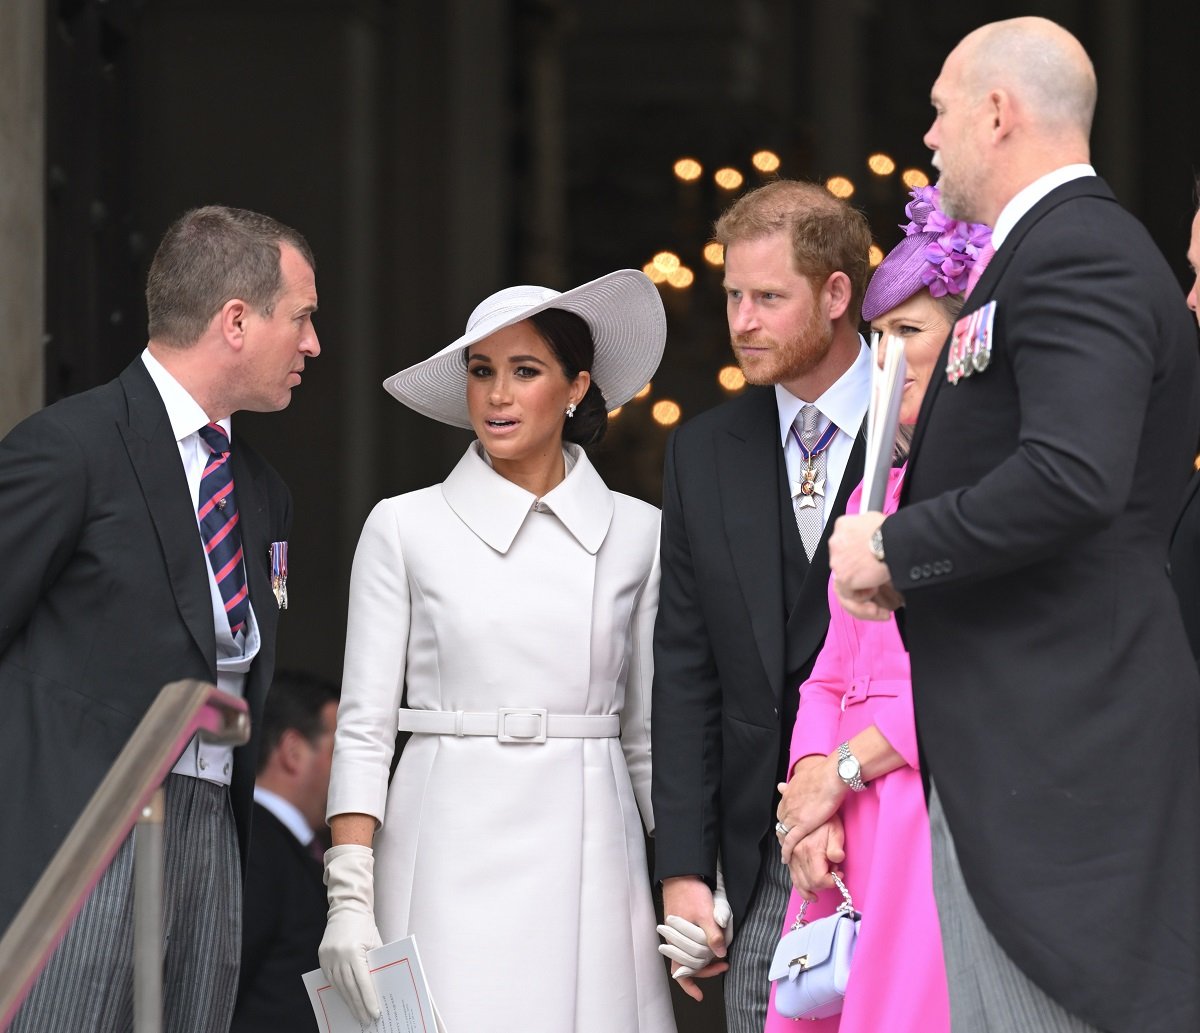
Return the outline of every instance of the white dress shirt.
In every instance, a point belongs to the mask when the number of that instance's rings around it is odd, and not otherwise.
[[[790,430],[804,404],[814,404],[823,416],[834,423],[838,429],[827,449],[824,515],[826,519],[839,490],[852,448],[867,411],[871,380],[871,352],[860,334],[860,351],[855,361],[845,373],[818,398],[808,403],[796,397],[781,385],[775,385],[781,439],[789,482],[789,490],[800,482],[803,466],[803,456]]]
[[[289,801],[269,790],[257,785],[253,789],[253,799],[273,814],[303,846],[309,846],[315,837],[315,832],[310,827],[299,810]]]
[[[993,248],[998,251],[1009,233],[1026,213],[1039,201],[1059,186],[1076,179],[1096,175],[1094,168],[1090,164],[1078,163],[1064,166],[1042,176],[1015,194],[1003,208],[997,218],[991,239]]]
[[[205,412],[189,393],[146,348],[140,356],[163,401],[178,447],[187,482],[193,510],[197,509],[200,483],[211,452],[198,434],[199,429],[210,422]],[[231,634],[223,599],[210,566],[206,561],[217,648],[217,688],[238,698],[244,696],[244,678],[260,648],[261,641],[252,605],[248,607],[246,624],[235,639]],[[171,771],[228,785],[232,774],[233,747],[210,744],[194,736]],[[231,437],[230,419],[226,418],[215,422]],[[197,515],[197,530],[202,550],[204,545]]]

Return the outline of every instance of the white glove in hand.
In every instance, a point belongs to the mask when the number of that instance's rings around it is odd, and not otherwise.
[[[324,881],[328,889],[329,906],[326,929],[318,953],[321,969],[340,994],[357,1020],[367,1026],[380,1016],[381,1010],[366,959],[366,952],[382,945],[373,914],[373,850],[369,847],[346,843],[328,850],[325,855]]]
[[[657,931],[664,941],[658,948],[661,954],[680,965],[671,975],[676,979],[692,976],[716,959],[702,928],[676,915],[666,915],[664,924],[657,926]],[[716,877],[716,885],[713,895],[713,921],[726,932],[726,946],[732,941],[731,910],[726,894],[722,869],[718,862]]]

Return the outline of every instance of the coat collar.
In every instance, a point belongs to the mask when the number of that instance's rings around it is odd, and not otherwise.
[[[479,442],[473,442],[441,487],[443,496],[452,510],[480,539],[502,555],[507,553],[525,521],[534,510],[552,513],[588,553],[594,555],[602,544],[609,528],[614,510],[612,495],[580,447],[573,444],[564,444],[567,472],[562,482],[540,499],[496,472],[484,457]]]

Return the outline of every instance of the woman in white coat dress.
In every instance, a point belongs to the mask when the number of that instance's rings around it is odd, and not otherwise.
[[[473,429],[478,437],[443,484],[379,502],[365,524],[353,565],[344,676],[329,801],[334,846],[325,857],[330,910],[320,963],[362,1022],[379,1013],[364,956],[372,946],[414,933],[433,994],[449,1033],[674,1033],[666,974],[659,957],[641,823],[652,831],[649,739],[652,631],[658,595],[658,510],[607,489],[580,446],[600,440],[610,409],[628,400],[654,374],[665,344],[665,318],[657,290],[642,273],[624,269],[562,294],[538,287],[513,287],[485,299],[470,316],[466,334],[436,355],[389,378],[384,386],[403,403],[442,422]],[[398,728],[412,732],[389,787],[388,774]]]

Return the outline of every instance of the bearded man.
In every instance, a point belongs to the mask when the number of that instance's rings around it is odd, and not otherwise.
[[[728,1028],[733,1033],[759,1033],[764,1025],[769,991],[768,963],[783,924],[790,883],[774,833],[777,782],[783,781],[798,694],[828,629],[826,532],[862,475],[863,428],[870,383],[870,353],[857,330],[861,300],[869,270],[870,231],[863,215],[814,184],[779,180],[741,197],[717,220],[715,238],[724,246],[727,313],[733,351],[750,386],[734,399],[693,419],[671,436],[666,455],[661,547],[662,581],[655,639],[653,722],[656,877],[662,881],[669,956],[678,983],[698,1001],[703,995],[695,980],[724,970]],[[690,934],[696,941],[691,965],[672,942]],[[713,918],[719,854],[727,893],[718,892]],[[731,907],[737,935],[722,921]]]

